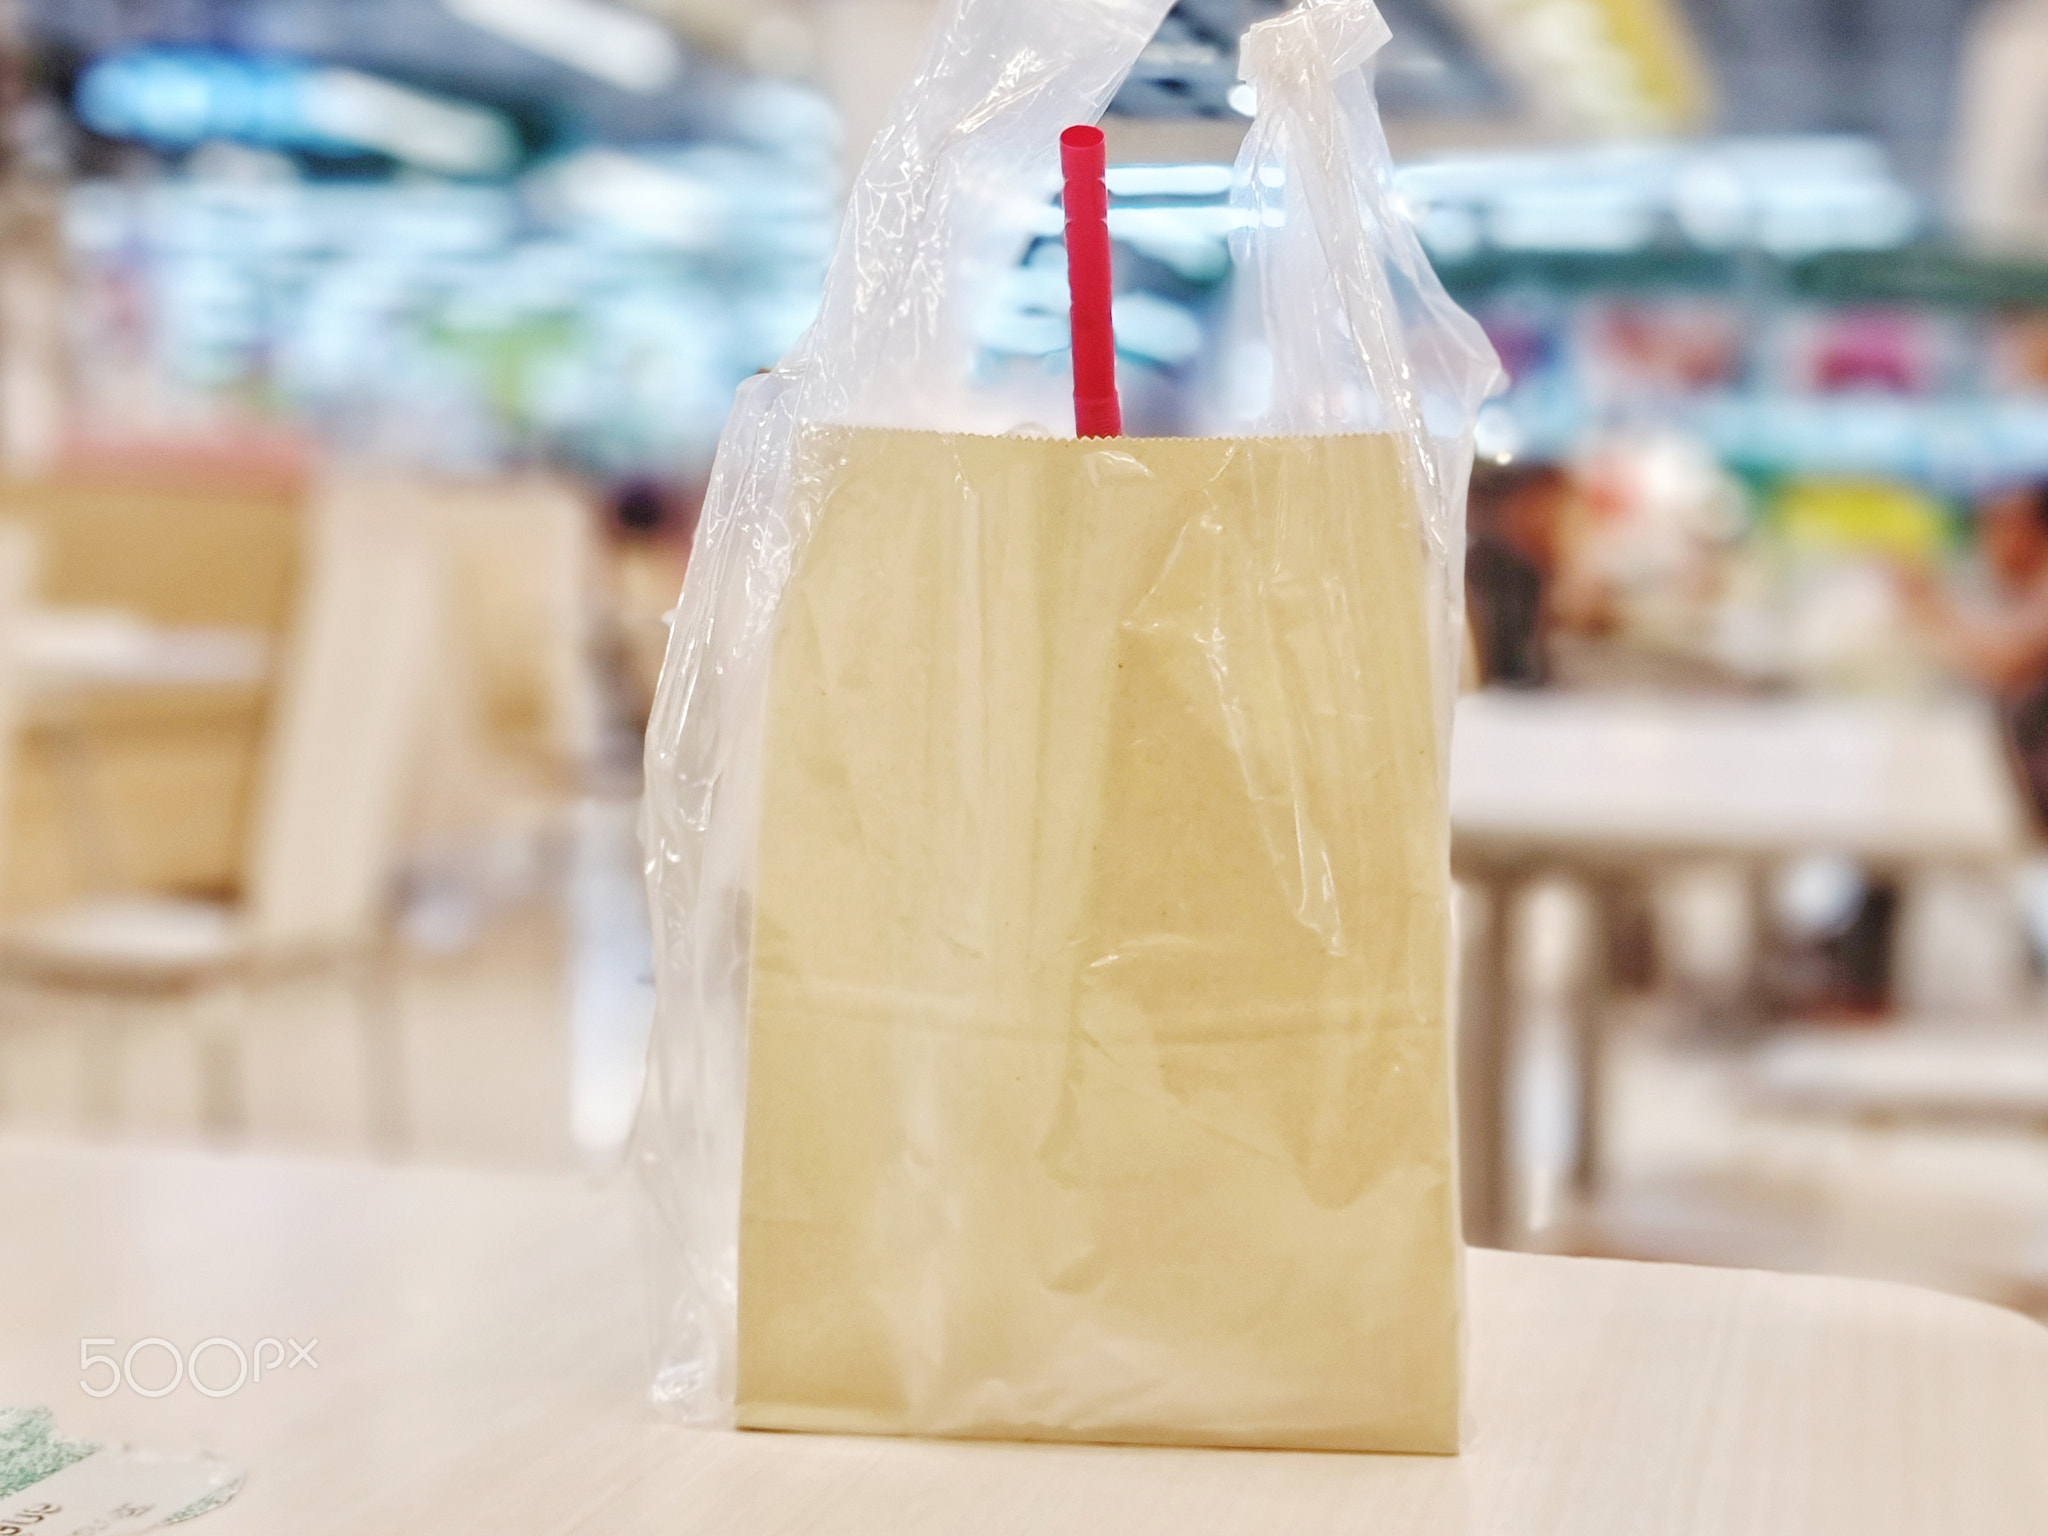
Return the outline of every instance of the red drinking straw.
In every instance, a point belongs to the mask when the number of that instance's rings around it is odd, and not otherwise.
[[[1115,376],[1115,347],[1111,314],[1111,256],[1107,221],[1106,158],[1103,134],[1097,127],[1080,125],[1066,128],[1060,138],[1070,302],[1074,407],[1078,437],[1112,437],[1121,435],[1121,415]]]

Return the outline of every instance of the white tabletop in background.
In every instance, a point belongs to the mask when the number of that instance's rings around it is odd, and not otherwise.
[[[122,610],[74,607],[41,607],[28,610],[18,622],[14,639],[15,654],[34,693],[48,695],[95,688],[149,688],[251,685],[265,680],[269,664],[269,639],[260,631],[227,627],[158,625]]]
[[[1487,691],[1460,699],[1453,738],[1450,809],[1461,856],[1553,852],[1627,855],[1647,852],[1760,854],[1831,850],[1882,860],[1993,862],[2017,857],[2027,842],[2027,818],[1991,711],[1976,701],[1751,700],[1636,694]]]
[[[645,1406],[640,1277],[626,1196],[569,1179],[0,1141],[0,1402],[50,1404],[71,1433],[226,1454],[249,1468],[247,1489],[191,1528],[199,1536],[391,1532],[731,1536],[873,1532],[880,1536],[1284,1536],[1290,1532],[1628,1536],[2041,1536],[2048,1517],[2048,1329],[1977,1303],[1865,1282],[1474,1252],[1471,1266],[1473,1438],[1461,1459],[933,1443],[694,1431],[657,1422]],[[214,1336],[317,1338],[318,1371],[287,1372],[216,1401],[183,1388],[159,1400],[79,1391],[79,1338],[164,1337],[186,1346]]]

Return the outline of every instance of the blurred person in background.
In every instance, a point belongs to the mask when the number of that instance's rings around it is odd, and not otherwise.
[[[1543,642],[1543,611],[1549,585],[1555,575],[1555,508],[1569,490],[1565,472],[1555,465],[1495,466],[1481,464],[1473,470],[1468,506],[1468,544],[1465,569],[1468,611],[1483,684],[1528,688],[1543,685],[1548,673]]]
[[[1978,508],[1978,536],[1995,601],[1987,605],[1962,602],[1924,567],[1900,568],[1899,586],[1903,603],[1943,662],[1990,691],[1997,700],[2015,765],[2038,822],[2048,826],[2048,481],[2000,489]]]
[[[611,614],[616,627],[621,666],[635,693],[632,703],[642,727],[650,710],[669,634],[667,614],[675,607],[688,563],[703,496],[702,485],[686,486],[638,475],[616,485],[607,498],[604,527],[611,553]]]
[[[1465,571],[1468,612],[1482,684],[1528,689],[1551,681],[1546,641],[1555,628],[1598,629],[1604,624],[1602,596],[1576,574],[1571,556],[1577,489],[1572,473],[1557,464],[1475,465],[1468,501],[1468,545]]]

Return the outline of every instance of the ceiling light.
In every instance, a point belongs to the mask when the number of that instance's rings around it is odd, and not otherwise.
[[[682,51],[672,32],[653,18],[596,0],[443,0],[450,12],[469,24],[625,90],[648,93],[670,84],[681,71]]]
[[[1108,190],[1115,196],[1221,196],[1229,191],[1233,168],[1220,164],[1188,163],[1184,164],[1128,165],[1109,167],[1106,174]]]
[[[457,175],[482,175],[505,171],[517,157],[518,143],[506,119],[488,109],[423,93],[359,71],[200,50],[143,50],[99,59],[81,75],[74,98],[81,120],[96,131],[182,150],[217,139],[327,153],[373,150],[426,169]]]
[[[517,143],[508,125],[494,112],[430,96],[357,71],[325,68],[305,78],[300,107],[308,127],[337,141],[375,149],[422,168],[458,175],[488,174],[505,170],[517,156]]]

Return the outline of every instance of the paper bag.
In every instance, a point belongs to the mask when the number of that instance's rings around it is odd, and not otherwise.
[[[1073,441],[837,428],[804,435],[794,522],[813,530],[790,575],[768,676],[749,1002],[738,1293],[738,1422],[769,1428],[1329,1449],[1455,1451],[1459,1424],[1459,1274],[1447,1010],[1448,862],[1422,526],[1394,436]]]

